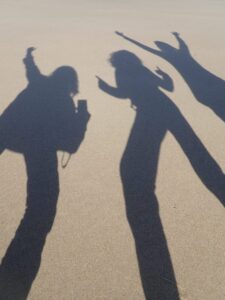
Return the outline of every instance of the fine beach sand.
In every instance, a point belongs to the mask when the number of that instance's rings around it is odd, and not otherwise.
[[[28,47],[33,46],[37,48],[34,55],[37,64],[44,74],[49,74],[59,66],[68,65],[75,68],[79,77],[79,93],[74,100],[86,99],[91,117],[85,138],[78,151],[71,159],[67,168],[63,169],[61,165],[62,152],[58,153],[59,162],[60,190],[55,221],[44,247],[40,269],[33,283],[28,299],[33,300],[51,299],[106,300],[144,300],[134,242],[126,217],[125,207],[119,168],[120,162],[136,112],[130,107],[130,100],[120,101],[98,89],[96,75],[115,86],[114,70],[108,60],[111,53],[123,49],[129,50],[138,56],[146,67],[153,71],[158,67],[171,76],[174,83],[174,92],[165,92],[180,110],[208,151],[225,173],[225,123],[209,108],[197,101],[184,79],[173,66],[158,56],[147,52],[116,35],[113,31],[117,30],[152,48],[156,39],[177,47],[177,43],[171,32],[178,31],[187,44],[193,57],[207,70],[225,80],[225,41],[224,37],[225,15],[225,3],[221,0],[158,0],[37,0],[0,0],[0,35],[1,39],[0,60],[0,114],[27,85],[24,67],[22,60]],[[215,196],[205,187],[196,174],[180,146],[169,132],[163,141],[161,148],[156,183],[156,192],[159,203],[161,219],[165,233],[176,278],[181,300],[225,300],[225,211],[223,206]],[[23,156],[6,150],[0,156],[0,255],[2,259],[24,213],[26,198],[26,172]]]

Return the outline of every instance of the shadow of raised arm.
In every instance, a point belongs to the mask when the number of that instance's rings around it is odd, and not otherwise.
[[[39,69],[35,63],[34,60],[32,53],[32,52],[36,50],[34,47],[28,47],[27,50],[25,58],[23,60],[26,70],[26,76],[29,83],[31,83],[35,82],[43,77],[45,76],[43,75],[42,75]]]
[[[174,88],[173,81],[169,75],[163,71],[158,67],[157,68],[155,72],[161,77],[156,76],[158,81],[157,85],[160,87],[161,87],[166,90],[172,92]]]
[[[126,40],[127,40],[136,45],[147,51],[157,55],[161,56],[161,51],[150,47],[143,44],[129,37],[122,33],[121,32],[115,31],[116,34]]]
[[[171,33],[176,37],[178,44],[178,48],[172,46],[167,43],[166,43],[159,41],[155,41],[155,45],[160,49],[154,49],[131,38],[120,32],[116,31],[115,33],[119,36],[128,41],[129,41],[139,47],[166,60],[171,63],[176,59],[178,55],[181,56],[186,55],[190,55],[189,50],[187,45],[182,38],[181,38],[179,33],[175,32]]]

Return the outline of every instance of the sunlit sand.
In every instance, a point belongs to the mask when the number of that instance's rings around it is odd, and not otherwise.
[[[0,4],[0,29],[1,43],[0,76],[0,113],[3,114],[8,107],[28,85],[23,61],[28,47],[35,47],[33,54],[35,62],[42,74],[48,76],[60,66],[69,66],[76,70],[79,81],[79,93],[74,96],[74,103],[78,107],[79,100],[85,100],[91,117],[83,129],[84,138],[80,138],[79,147],[71,157],[59,147],[55,150],[58,158],[59,194],[56,200],[57,208],[54,221],[43,246],[39,268],[29,286],[28,299],[78,299],[141,300],[146,299],[223,300],[225,293],[225,239],[225,190],[223,174],[225,170],[225,42],[224,37],[225,15],[225,5],[223,1],[113,0],[60,0],[54,1],[2,0]],[[26,210],[27,184],[27,172],[23,153],[0,145],[0,256],[3,260]],[[123,59],[113,65],[111,54],[125,49]],[[134,57],[141,61],[137,68],[129,69]],[[148,97],[156,110],[150,110],[150,103],[143,104],[152,90],[157,91]],[[151,119],[156,129],[151,131],[151,140],[148,135]],[[23,271],[17,277],[23,290]],[[146,148],[149,142],[155,149],[149,148],[150,157]],[[11,292],[11,299],[22,299]],[[26,254],[30,245],[24,244]],[[118,87],[122,91],[126,94],[118,94]],[[0,300],[3,291],[0,283]],[[20,115],[15,115],[20,123]],[[169,104],[164,105],[164,98]]]

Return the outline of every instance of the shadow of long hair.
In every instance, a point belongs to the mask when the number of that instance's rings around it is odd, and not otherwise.
[[[34,48],[29,48],[24,60],[28,85],[7,108],[0,117],[0,147],[2,152],[6,149],[22,154],[25,160],[27,176],[27,196],[25,213],[0,265],[0,299],[11,299],[18,300],[26,299],[40,267],[42,250],[45,244],[46,238],[52,227],[55,218],[59,193],[59,183],[57,153],[58,150],[75,153],[78,149],[84,137],[89,114],[81,115],[77,112],[72,98],[78,91],[78,78],[75,70],[69,66],[64,66],[57,69],[49,76],[42,75],[35,63],[32,54]]]

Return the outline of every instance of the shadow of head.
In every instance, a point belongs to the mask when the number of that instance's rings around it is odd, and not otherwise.
[[[114,68],[130,68],[134,69],[138,67],[142,67],[143,66],[142,62],[136,55],[129,51],[125,50],[122,50],[112,53],[109,60],[111,64]]]
[[[174,47],[164,42],[159,41],[155,41],[155,45],[161,50],[161,52],[169,53],[173,51],[173,52],[178,50]]]
[[[73,96],[77,94],[79,92],[78,87],[78,77],[76,72],[72,67],[68,66],[62,66],[58,68],[49,76],[52,85],[55,89],[57,93],[57,91],[61,94]]]

